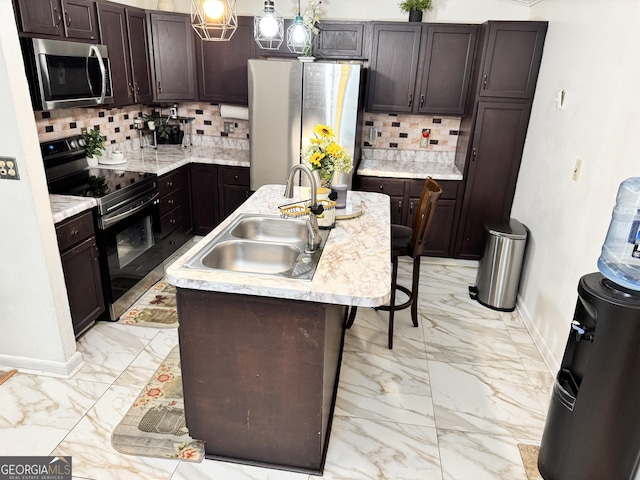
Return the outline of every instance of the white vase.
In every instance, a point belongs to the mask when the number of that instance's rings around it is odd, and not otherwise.
[[[173,0],[158,0],[157,7],[158,10],[168,11],[172,12],[176,9],[175,8]]]
[[[94,157],[86,157],[87,163],[89,167],[97,167],[98,165],[98,160],[97,156],[92,156]]]

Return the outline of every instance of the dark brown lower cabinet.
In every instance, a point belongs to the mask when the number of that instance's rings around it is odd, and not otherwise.
[[[195,235],[206,235],[219,224],[218,177],[218,170],[217,165],[191,164],[191,190],[194,231]]]
[[[388,194],[390,198],[391,223],[403,225],[412,226],[415,209],[419,202],[424,180],[418,179],[406,179],[379,177],[371,177],[357,176],[354,182],[356,189],[360,190]],[[442,257],[450,257],[453,249],[453,228],[457,194],[460,181],[440,180],[438,182],[444,190],[438,204],[427,239],[424,255]]]
[[[250,172],[248,167],[219,166],[218,176],[220,197],[220,221],[224,220],[240,206],[250,195]]]
[[[193,164],[191,172],[191,184],[194,233],[198,235],[206,235],[238,208],[250,196],[249,175],[249,168],[217,165]]]
[[[345,306],[256,296],[200,291],[178,288],[177,293],[178,311],[180,319],[179,336],[186,422],[191,437],[206,441],[206,457],[313,473],[322,473],[328,443],[339,376],[339,370],[343,343]]]
[[[93,215],[90,211],[78,215],[56,225],[56,230],[71,315],[75,337],[78,338],[90,328],[105,310],[104,299],[93,220]]]
[[[468,165],[465,177],[466,182],[455,249],[455,258],[478,259],[482,254],[485,241],[484,227],[485,223],[509,218],[531,109],[531,102],[479,102]]]
[[[158,180],[158,188],[160,195],[160,219],[162,240],[163,256],[166,259],[185,243],[193,234],[193,226],[191,214],[191,200],[189,174],[189,166],[183,166],[176,170],[162,176]]]

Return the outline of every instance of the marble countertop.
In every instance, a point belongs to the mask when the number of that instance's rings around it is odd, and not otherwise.
[[[107,169],[153,173],[161,176],[189,163],[211,164],[246,167],[250,166],[249,149],[224,148],[211,146],[195,146],[186,148],[176,145],[159,145],[158,149],[150,148],[137,148],[125,152],[126,163],[115,165],[106,165],[100,164],[99,167]],[[90,198],[54,194],[49,195],[54,223],[58,223],[77,214],[92,208],[97,204],[94,198]]]
[[[355,205],[365,202],[365,211],[361,216],[346,220],[337,220],[335,228],[331,229],[316,271],[312,280],[298,280],[274,276],[218,270],[202,270],[186,269],[181,267],[203,248],[241,213],[269,214],[279,215],[278,205],[300,199],[300,189],[296,188],[294,199],[285,199],[283,195],[284,185],[267,185],[262,187],[229,217],[203,239],[169,266],[166,271],[168,282],[178,287],[202,290],[282,298],[336,304],[374,307],[386,303],[390,297],[391,270],[390,255],[390,227],[389,198],[384,194],[348,191],[348,202]]]
[[[430,177],[437,180],[462,180],[463,176],[455,164],[455,154],[451,152],[422,152],[406,150],[397,151],[386,149],[363,149],[363,155],[357,171],[358,175],[365,176],[400,178],[423,179]]]

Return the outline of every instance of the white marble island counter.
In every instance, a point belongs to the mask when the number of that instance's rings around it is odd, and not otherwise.
[[[293,200],[283,197],[284,185],[268,185],[261,188],[228,218],[202,240],[167,268],[166,274],[169,282],[177,287],[190,289],[271,297],[342,305],[377,306],[386,303],[390,297],[391,264],[390,259],[390,228],[389,197],[381,194],[364,192],[349,192],[349,201],[356,206],[363,200],[365,206],[364,214],[356,218],[336,221],[336,227],[331,230],[312,280],[301,280],[265,275],[216,270],[196,270],[181,267],[241,213],[270,214],[279,215],[278,206],[292,202],[299,198],[299,190]]]

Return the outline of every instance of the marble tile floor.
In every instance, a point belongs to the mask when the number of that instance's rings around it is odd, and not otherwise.
[[[412,327],[408,310],[397,314],[393,351],[386,348],[387,313],[360,308],[354,326],[346,333],[344,357],[333,425],[323,480],[527,480],[517,443],[539,444],[548,405],[553,377],[543,362],[518,314],[496,312],[468,299],[467,287],[475,281],[476,267],[465,265],[422,264],[418,328]],[[70,380],[17,373],[0,387],[0,451],[2,455],[72,455],[74,479],[227,480],[315,480],[316,476],[207,460],[199,464],[120,454],[111,447],[110,435],[157,367],[177,342],[177,331],[100,322],[77,343],[86,363]],[[401,263],[400,274],[406,281],[410,275],[410,263]]]

